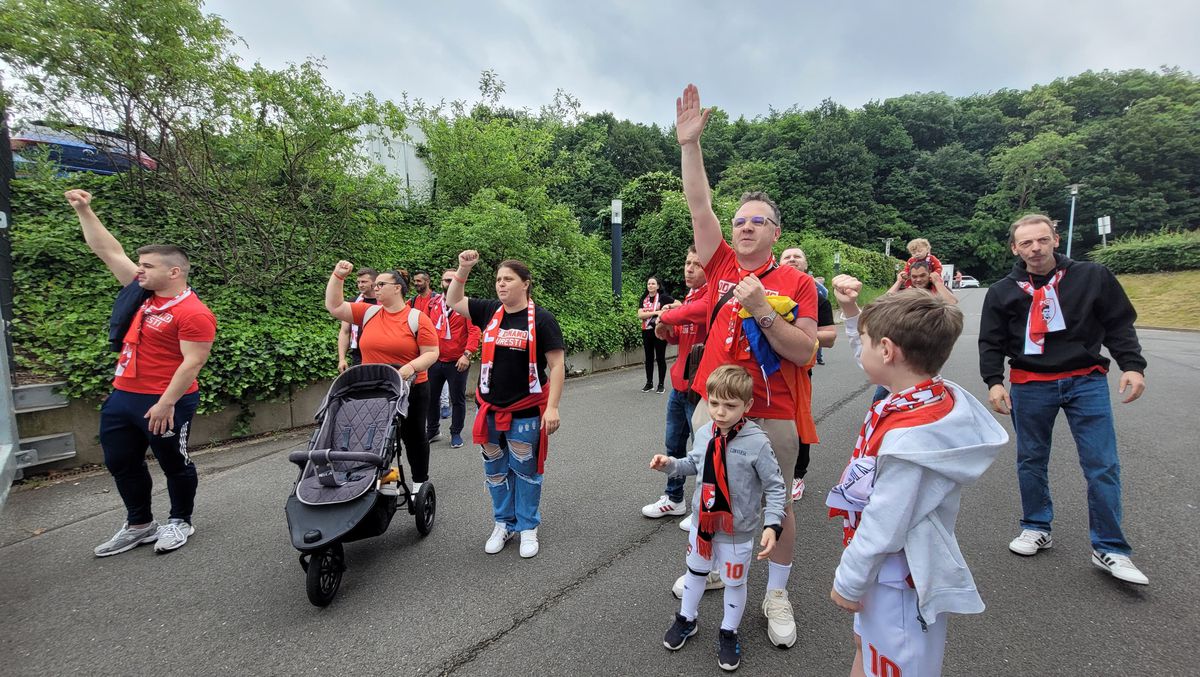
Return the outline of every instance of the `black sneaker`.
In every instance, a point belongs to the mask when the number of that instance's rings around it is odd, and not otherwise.
[[[738,633],[735,631],[721,629],[719,635],[719,642],[718,663],[720,668],[727,671],[734,671],[740,666],[741,648]]]
[[[655,392],[658,394],[663,394],[664,392],[664,385],[660,384],[656,388]]]
[[[641,391],[644,392],[651,392],[654,388],[653,384],[648,382],[644,386]]]
[[[676,614],[674,622],[665,634],[663,642],[664,646],[672,651],[676,651],[682,648],[688,639],[698,632],[698,624],[697,620],[693,620],[689,621],[680,614]]]

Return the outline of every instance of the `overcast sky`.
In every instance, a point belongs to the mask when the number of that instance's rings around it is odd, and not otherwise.
[[[674,119],[673,101],[687,82],[698,84],[703,102],[749,118],[796,104],[808,109],[827,97],[850,107],[915,91],[943,91],[956,96],[1005,88],[1023,88],[1087,70],[1148,68],[1171,65],[1200,74],[1200,3],[1195,0],[1030,0],[959,2],[920,0],[847,0],[843,2],[743,2],[624,0],[582,2],[527,0],[397,2],[384,0],[210,0],[205,11],[220,15],[249,45],[239,50],[246,60],[275,68],[313,56],[326,59],[328,82],[346,93],[372,91],[379,97],[397,99],[402,92],[429,101],[478,98],[479,72],[492,68],[506,84],[505,106],[539,108],[561,87],[579,98],[586,112],[611,111],[621,118],[666,124]]]

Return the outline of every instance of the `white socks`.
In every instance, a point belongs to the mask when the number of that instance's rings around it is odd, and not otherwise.
[[[733,586],[726,585],[724,592],[724,613],[720,629],[736,632],[740,624],[745,608],[748,595],[748,587],[744,584]]]
[[[684,587],[680,613],[683,617],[689,620],[693,620],[697,619],[700,602],[706,587],[706,576],[698,576],[688,571],[684,575]]]
[[[769,569],[767,586],[767,590],[776,589],[786,590],[788,580],[792,566],[790,564],[786,565],[778,564],[772,561],[768,561]]]

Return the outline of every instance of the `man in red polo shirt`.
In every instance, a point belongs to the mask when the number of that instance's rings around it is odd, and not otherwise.
[[[127,520],[112,538],[94,549],[97,557],[114,555],[154,541],[156,553],[179,549],[195,531],[191,522],[198,477],[187,451],[188,428],[199,402],[197,375],[208,358],[216,331],[216,319],[188,285],[189,262],[183,250],[169,245],[151,245],[139,248],[137,264],[130,260],[120,243],[107,231],[90,207],[92,196],[83,190],[69,190],[64,195],[78,215],[87,245],[100,258],[123,286],[136,285],[151,293],[136,312],[124,337],[111,393],[101,408],[100,438],[106,466],[112,475],[127,510]],[[153,518],[151,510],[152,480],[144,458],[149,446],[166,476],[171,508],[169,521],[161,526]]]
[[[748,414],[767,434],[784,475],[790,487],[801,439],[816,441],[811,413],[810,388],[805,367],[813,361],[817,346],[817,294],[813,278],[788,266],[779,266],[771,250],[781,234],[779,209],[764,192],[745,193],[732,223],[732,245],[725,240],[713,208],[699,140],[710,112],[700,107],[698,89],[690,84],[677,101],[677,139],[681,147],[683,187],[692,219],[695,245],[708,281],[710,310],[716,310],[693,386],[702,396],[705,380],[716,367],[731,363],[747,368],[754,380],[753,404]],[[795,544],[795,526],[790,501],[776,546],[770,554],[767,588],[762,608],[768,622],[768,634],[774,645],[789,647],[796,642],[796,628],[786,588]],[[796,304],[792,321],[787,321],[775,303],[783,297]],[[710,424],[706,407],[697,407],[693,429]],[[757,329],[747,327],[738,312],[746,310]]]
[[[444,294],[434,295],[434,303],[430,304],[428,311],[438,334],[440,352],[438,361],[429,369],[430,392],[441,392],[444,386],[448,389],[452,413],[450,427],[450,447],[461,448],[464,444],[461,435],[464,426],[466,407],[465,389],[472,355],[479,347],[481,329],[447,306]],[[439,409],[429,407],[427,422],[427,432],[430,442],[440,437]],[[441,282],[443,290],[448,289],[456,271],[451,269],[443,272]]]

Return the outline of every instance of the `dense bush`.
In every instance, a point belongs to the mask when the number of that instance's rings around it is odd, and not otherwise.
[[[1106,248],[1094,249],[1090,254],[1092,259],[1106,266],[1115,274],[1148,273],[1200,269],[1200,230],[1186,231],[1164,230],[1154,234],[1125,236]]]

